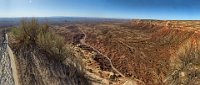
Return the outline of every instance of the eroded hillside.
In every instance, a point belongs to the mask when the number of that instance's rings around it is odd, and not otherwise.
[[[84,38],[85,43],[91,47],[89,47],[82,45],[78,46],[85,50],[90,50],[89,53],[95,52],[97,49],[103,56],[96,56],[93,58],[97,63],[100,67],[99,68],[104,71],[113,72],[117,74],[119,73],[113,70],[111,64],[110,66],[109,60],[104,57],[107,56],[111,60],[114,67],[121,73],[127,77],[124,79],[131,78],[135,78],[142,81],[148,85],[169,85],[167,84],[177,85],[181,84],[188,85],[198,85],[200,76],[199,75],[199,65],[197,61],[200,57],[199,56],[198,44],[199,40],[199,27],[200,21],[171,21],[149,20],[134,20],[128,23],[107,23],[85,24],[76,24],[74,29],[68,29],[70,26],[66,26],[61,29],[57,29],[57,33],[58,32],[77,30],[72,32],[65,33],[74,37],[68,42],[73,42],[76,44],[81,43],[80,38]],[[119,76],[116,78],[120,81],[123,76]],[[68,39],[70,37],[64,36]]]

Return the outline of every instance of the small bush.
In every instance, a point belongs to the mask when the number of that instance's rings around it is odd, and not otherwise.
[[[172,72],[170,74],[166,79],[166,84],[169,85],[196,85],[197,82],[199,85],[200,75],[200,51],[197,46],[199,46],[199,44],[195,44],[189,41],[187,42],[186,42],[182,45],[180,46],[182,46],[177,53],[177,59],[176,59],[172,62],[176,62],[175,63],[172,68]]]
[[[70,84],[77,85],[90,85],[89,79],[85,76],[85,69],[84,69],[81,61],[79,56],[75,55],[75,52],[71,45],[67,44],[66,45],[63,37],[56,34],[53,30],[49,29],[49,26],[46,24],[40,25],[36,19],[33,19],[28,21],[26,20],[22,20],[21,25],[18,27],[12,29],[10,34],[11,38],[13,38],[10,44],[13,49],[14,50],[18,60],[19,67],[20,77],[23,78],[21,82],[25,85],[32,85],[33,82],[27,81],[27,79],[34,79],[38,77],[42,78],[44,77],[53,78],[52,81],[35,80],[36,83],[41,81],[43,82],[47,82],[47,84],[54,81],[55,82],[60,83],[60,85],[67,84],[72,83]],[[39,75],[43,73],[48,73],[49,71],[49,75]],[[35,73],[36,68],[37,70],[39,73]],[[40,73],[38,70],[42,71]],[[46,67],[48,68],[43,68]]]
[[[55,58],[62,61],[63,60],[67,57],[69,50],[66,49],[70,49],[65,45],[64,38],[56,34],[51,30],[50,30],[48,24],[40,25],[36,19],[31,19],[33,20],[23,20],[21,21],[21,25],[19,27],[15,28],[12,29],[12,35],[13,33],[16,44],[15,42],[15,47],[19,48],[17,49],[21,49],[21,48],[33,50],[38,49],[48,53],[49,54]]]

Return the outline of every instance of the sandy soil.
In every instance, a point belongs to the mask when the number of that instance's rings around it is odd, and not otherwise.
[[[17,69],[16,64],[16,60],[14,55],[10,47],[8,45],[7,47],[7,51],[9,55],[11,63],[12,72],[15,84],[16,85],[20,85],[19,80]]]

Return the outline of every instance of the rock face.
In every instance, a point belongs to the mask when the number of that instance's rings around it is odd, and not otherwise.
[[[14,85],[14,80],[12,75],[12,71],[11,64],[8,53],[6,51],[6,46],[1,45],[3,46],[1,47],[0,48],[0,85]]]
[[[16,68],[15,59],[12,51],[8,45],[8,34],[7,36],[6,32],[3,33],[3,37],[0,41],[1,41],[0,48],[0,85],[19,85],[18,80],[17,72],[18,73],[16,70],[17,70]]]

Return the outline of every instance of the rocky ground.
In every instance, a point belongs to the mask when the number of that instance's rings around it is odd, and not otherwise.
[[[7,46],[1,44],[0,49],[0,85],[15,85],[13,75],[11,66],[11,62],[10,57],[7,50]]]

